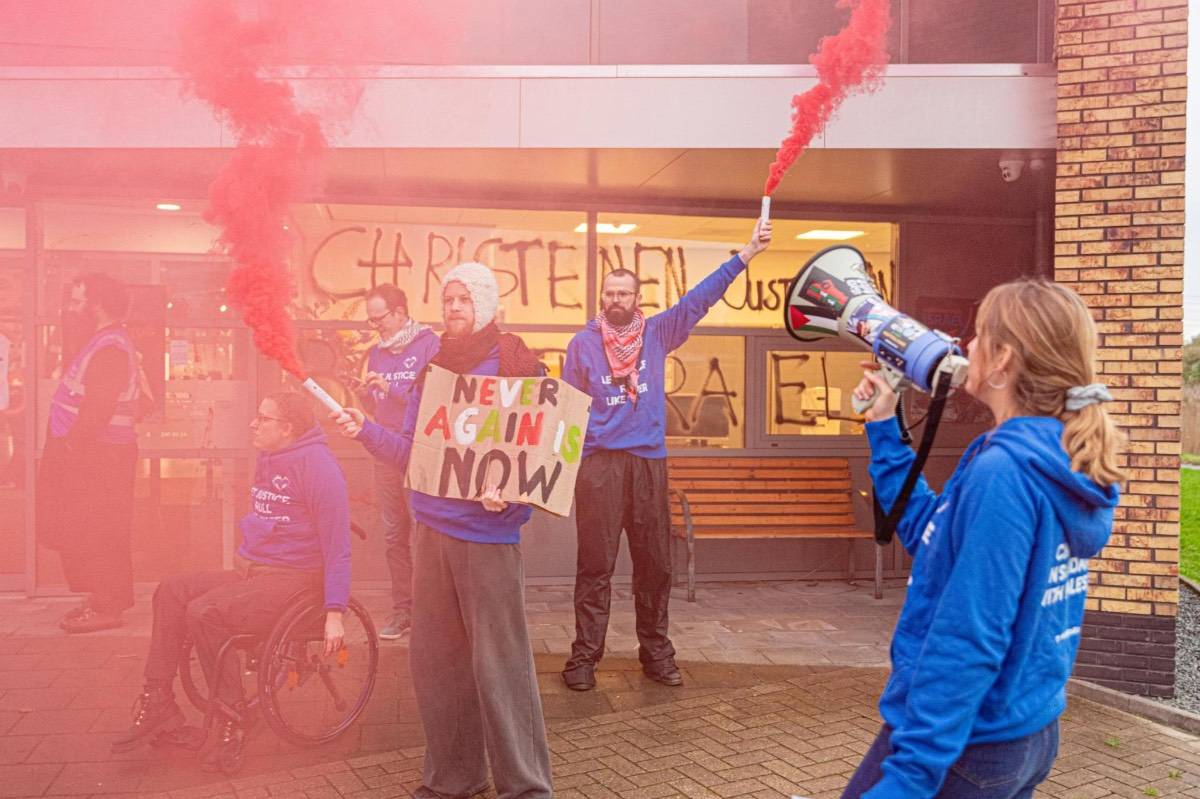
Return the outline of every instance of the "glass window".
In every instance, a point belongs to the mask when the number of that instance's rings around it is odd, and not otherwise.
[[[361,391],[366,370],[368,352],[378,341],[378,336],[371,330],[364,328],[312,329],[299,330],[297,348],[305,373],[321,385],[335,400],[344,405],[357,405],[355,399]],[[293,387],[295,383],[282,379],[281,389]]]
[[[22,251],[25,247],[25,214],[23,208],[13,207],[0,207],[0,259],[23,257]]]
[[[567,346],[574,333],[547,333],[523,332],[515,331],[525,342],[546,367],[550,376],[561,379],[563,363],[566,355]]]
[[[84,274],[97,273],[108,275],[136,291],[135,287],[150,286],[156,282],[155,276],[157,271],[154,259],[148,256],[134,255],[119,256],[91,253],[61,252],[44,254],[41,259],[41,272],[38,283],[38,311],[43,318],[59,319],[64,310],[73,283]],[[161,310],[156,312],[160,318],[165,307],[165,298]]]
[[[165,331],[166,347],[164,367],[169,378],[160,386],[155,386],[152,378],[148,383],[155,400],[155,412],[138,424],[140,443],[143,449],[243,449],[249,444],[245,427],[248,423],[247,412],[253,401],[249,370],[250,348],[248,332],[240,329],[168,327]]]
[[[833,2],[815,3],[810,0],[749,0],[747,19],[750,63],[771,64],[786,64],[805,63],[809,54],[818,52],[822,37],[836,34],[844,27],[850,13],[843,5]],[[894,63],[900,60],[900,17],[902,6],[900,0],[891,0],[892,24],[888,33],[888,50]]]
[[[206,203],[202,201],[177,201],[180,210],[159,210],[157,199],[141,200],[109,200],[90,202],[46,202],[41,204],[44,248],[49,251],[83,251],[90,252],[188,254],[204,255],[213,250],[219,231],[202,219],[201,212]]]
[[[766,430],[768,436],[797,435],[862,435],[863,419],[853,412],[850,401],[852,388],[861,380],[862,369],[859,363],[867,357],[866,353],[819,350],[768,349],[765,353],[766,395]]]
[[[1035,63],[1038,59],[1039,16],[1042,12],[1038,0],[1010,0],[1001,4],[992,0],[908,0],[909,26],[909,62],[914,63]],[[1053,18],[1046,16],[1040,23],[1053,27]],[[1054,3],[1043,3],[1052,8]]]
[[[636,272],[642,281],[642,307],[647,316],[671,306],[736,253],[748,241],[753,229],[754,219],[605,213],[599,216],[597,251],[599,278],[620,267]],[[700,326],[780,329],[787,286],[807,260],[814,254],[835,242],[831,238],[796,238],[800,236],[850,236],[843,239],[863,252],[888,291],[893,257],[893,224],[774,219],[773,246],[753,260],[747,269],[739,275],[700,322]]]
[[[25,339],[23,322],[26,261],[23,251],[0,249],[0,588],[10,590],[20,587],[24,563],[26,539],[25,522],[25,504],[27,496],[25,478],[27,444],[26,439],[25,366],[24,347]],[[0,209],[0,247],[24,247],[24,217],[22,209]]]
[[[695,335],[668,357],[665,378],[667,393],[666,435],[668,448],[740,448],[745,446],[746,409],[745,398],[745,342],[742,337]]]
[[[447,270],[462,261],[479,261],[495,269],[502,298],[498,320],[508,326],[558,324],[580,326],[586,321],[586,215],[580,212],[561,212],[320,204],[298,206],[293,210],[298,239],[295,262],[302,266],[299,302],[302,318],[346,321],[363,319],[362,299],[373,285],[392,282],[406,292],[411,315],[424,323],[441,321],[440,280]]]

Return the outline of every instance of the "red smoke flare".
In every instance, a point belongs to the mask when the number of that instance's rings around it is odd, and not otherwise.
[[[298,110],[290,85],[265,79],[259,74],[273,48],[281,45],[285,31],[278,15],[251,22],[239,19],[231,0],[199,0],[192,8],[185,23],[181,54],[186,90],[212,106],[220,118],[232,128],[237,140],[236,152],[211,185],[205,220],[221,228],[220,241],[236,264],[227,284],[228,296],[253,331],[255,346],[301,380],[305,375],[295,351],[295,332],[286,308],[292,296],[293,282],[286,263],[290,245],[285,225],[289,205],[313,186],[316,168],[327,144],[317,116]]]
[[[887,63],[886,35],[890,25],[890,0],[838,0],[838,7],[853,7],[849,22],[839,34],[822,39],[818,53],[810,57],[810,63],[817,68],[819,84],[792,99],[793,131],[782,143],[765,184],[764,195],[772,195],[783,176],[849,94],[855,91],[872,91],[877,87],[882,72]]]

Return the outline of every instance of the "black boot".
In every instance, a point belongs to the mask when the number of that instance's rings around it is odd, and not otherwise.
[[[169,687],[148,684],[134,705],[132,727],[113,740],[111,749],[115,752],[122,752],[131,750],[154,733],[167,731],[183,724],[184,716],[176,703]]]
[[[664,685],[675,687],[683,684],[683,678],[681,673],[675,665],[673,658],[669,658],[659,662],[643,664],[643,672],[647,677]]]
[[[245,726],[232,718],[221,717],[214,720],[214,728],[207,747],[202,751],[199,757],[202,769],[208,772],[221,772],[227,774],[232,774],[239,770],[243,762],[246,737]]]

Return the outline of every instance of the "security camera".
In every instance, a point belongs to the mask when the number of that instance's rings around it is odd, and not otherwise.
[[[1018,159],[1003,159],[998,162],[1002,180],[1009,183],[1017,181],[1021,176],[1026,162]]]

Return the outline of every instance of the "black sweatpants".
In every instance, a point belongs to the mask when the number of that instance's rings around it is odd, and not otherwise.
[[[576,480],[575,499],[578,544],[575,595],[576,637],[564,672],[598,664],[602,657],[610,610],[611,584],[622,529],[626,534],[633,565],[633,592],[640,661],[651,670],[665,668],[676,653],[668,635],[668,610],[672,573],[666,459],[644,459],[627,452],[600,450],[588,455],[581,464]]]
[[[151,643],[144,672],[147,682],[172,683],[178,671],[184,643],[190,636],[208,683],[211,687],[215,677],[214,669],[219,648],[233,635],[247,633],[267,635],[280,617],[286,602],[300,590],[321,587],[320,572],[251,565],[247,571],[213,571],[172,576],[162,581],[154,593]],[[220,682],[220,699],[231,705],[243,699],[241,674],[236,657],[228,656]]]
[[[71,446],[66,439],[48,436],[39,469],[36,488],[38,543],[59,551],[63,569],[70,591],[91,594],[91,604],[100,612],[120,612],[134,605],[131,539],[133,518],[135,479],[138,452],[135,444],[108,444],[93,442]]]

